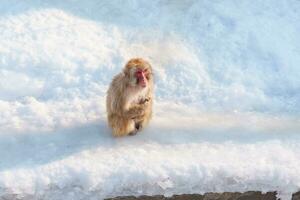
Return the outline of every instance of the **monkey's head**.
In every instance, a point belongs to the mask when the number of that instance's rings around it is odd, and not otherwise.
[[[134,58],[130,60],[129,60],[125,66],[124,70],[123,71],[125,75],[131,86],[144,88],[148,86],[152,81],[152,68],[150,64],[146,61],[140,58]]]

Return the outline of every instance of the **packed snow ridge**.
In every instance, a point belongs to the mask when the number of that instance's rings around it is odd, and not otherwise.
[[[278,191],[282,199],[289,199],[291,193],[300,190],[300,2],[296,0],[273,1],[199,1],[120,1],[32,0],[25,1],[11,0],[0,0],[0,198],[39,199],[95,199],[125,195],[139,195],[195,193],[256,190],[265,191]],[[143,57],[153,65],[155,80],[155,96],[154,115],[149,127],[135,137],[113,138],[106,122],[105,101],[106,91],[113,76],[119,72],[127,60],[133,57]]]

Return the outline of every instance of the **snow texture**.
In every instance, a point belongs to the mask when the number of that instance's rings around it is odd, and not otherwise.
[[[278,0],[251,1],[171,0],[86,1],[72,0],[0,0],[0,194],[0,198],[41,199],[96,199],[124,195],[138,195],[194,193],[255,190],[268,191],[277,190],[283,199],[288,199],[290,194],[300,189],[300,0]],[[119,72],[126,61],[133,57],[142,57],[149,60],[154,69],[155,83],[155,100],[153,121],[143,132],[133,137],[113,138],[106,123],[105,102],[106,91],[113,76]]]

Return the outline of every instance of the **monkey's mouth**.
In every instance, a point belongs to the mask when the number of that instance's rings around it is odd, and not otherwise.
[[[146,87],[146,81],[143,79],[138,79],[138,84],[143,87]]]

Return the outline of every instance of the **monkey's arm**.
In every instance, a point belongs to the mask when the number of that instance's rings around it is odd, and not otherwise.
[[[115,113],[113,114],[122,118],[133,119],[140,117],[144,115],[144,111],[147,103],[141,103],[135,104],[131,106],[128,109],[126,106],[125,98],[124,98],[121,96],[119,96],[119,98],[113,100],[110,108],[111,108],[112,113]]]
[[[144,115],[145,105],[143,104],[137,104],[131,107],[127,110],[124,113],[124,114],[127,118],[134,119],[141,117]]]

